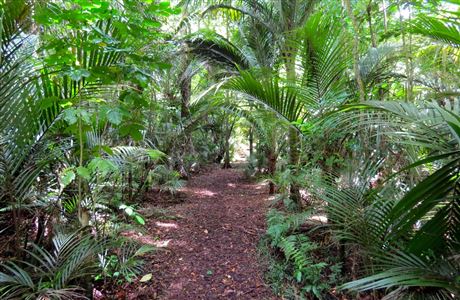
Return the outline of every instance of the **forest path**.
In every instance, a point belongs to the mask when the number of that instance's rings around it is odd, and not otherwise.
[[[181,191],[185,196],[185,201],[170,208],[170,213],[178,217],[174,220],[161,220],[149,219],[147,225],[150,235],[157,238],[156,243],[164,247],[164,251],[158,251],[151,257],[155,260],[146,269],[147,273],[152,273],[153,277],[151,284],[155,285],[158,299],[276,299],[268,286],[264,284],[262,267],[258,264],[257,245],[260,238],[265,232],[265,220],[268,207],[268,188],[264,185],[248,182],[241,169],[226,169],[214,168],[209,172],[193,177]]]

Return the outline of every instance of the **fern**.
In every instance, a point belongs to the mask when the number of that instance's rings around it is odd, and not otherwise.
[[[268,225],[267,234],[271,237],[272,241],[272,246],[276,246],[279,241],[281,237],[285,236],[289,233],[295,231],[311,217],[311,211],[307,211],[291,214],[286,214],[274,209],[269,211],[268,216]]]
[[[284,266],[285,277],[291,281],[295,281],[301,287],[302,293],[313,294],[318,298],[322,299],[322,294],[330,288],[329,282],[333,281],[336,275],[335,274],[340,272],[340,268],[331,269],[331,278],[324,277],[322,272],[329,265],[324,262],[317,262],[312,253],[318,249],[318,245],[310,240],[306,235],[296,232],[311,216],[311,211],[307,211],[291,214],[272,209],[268,215],[268,224],[267,235],[271,241],[270,246],[282,252],[285,262]],[[280,278],[278,274],[275,278]],[[273,265],[278,264],[274,261]]]

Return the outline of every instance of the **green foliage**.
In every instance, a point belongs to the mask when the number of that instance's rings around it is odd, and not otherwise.
[[[135,211],[135,210],[132,206],[128,206],[128,205],[123,204],[121,205],[120,205],[119,209],[123,211],[127,216],[131,218],[136,222],[141,225],[145,225],[145,220],[142,215]]]
[[[53,239],[53,250],[50,252],[34,244],[32,250],[25,250],[29,258],[27,261],[9,262],[0,265],[3,270],[0,274],[0,294],[3,299],[39,299],[43,298],[62,299],[87,299],[84,294],[84,290],[77,285],[81,283],[87,282],[96,271],[96,257],[103,244],[95,240],[88,234],[83,231],[78,231],[71,234],[57,233]]]
[[[154,250],[154,248],[146,245],[138,245],[132,242],[125,241],[118,245],[115,252],[108,250],[106,250],[98,256],[101,270],[101,273],[96,276],[94,280],[102,280],[106,281],[109,280],[121,285],[126,282],[132,282],[136,277],[142,273],[144,261],[141,259],[144,255]]]
[[[398,199],[392,194],[396,190],[387,182],[383,190],[373,190],[366,186],[376,169],[371,167],[371,173],[364,172],[368,179],[357,180],[361,184],[339,188],[335,182],[330,182],[327,187],[321,186],[318,196],[328,202],[328,208],[340,235],[351,243],[359,244],[371,259],[368,263],[373,271],[371,276],[344,285],[344,287],[359,290],[394,288],[388,297],[415,297],[426,294],[424,288],[432,287],[426,297],[449,299],[458,293],[458,285],[454,278],[459,274],[455,269],[458,262],[452,257],[458,250],[458,203],[457,199],[458,179],[458,111],[456,107],[444,108],[434,103],[424,105],[420,108],[412,104],[392,102],[393,103],[372,102],[349,106],[343,109],[364,110],[376,110],[397,118],[400,125],[408,129],[400,143],[404,143],[411,137],[411,143],[431,150],[429,155],[410,164],[394,175],[431,163],[435,168],[430,174],[421,179]],[[393,124],[383,119],[380,114],[370,116],[370,124],[382,124],[387,128],[389,136],[401,134],[391,128]],[[412,287],[423,287],[420,291]]]
[[[288,236],[294,232],[310,218],[312,213],[311,211],[290,214],[288,213],[283,213],[280,211],[273,209],[268,213],[268,226],[267,233],[270,237],[272,241],[273,246],[277,245],[282,237]]]
[[[174,194],[185,185],[185,181],[180,178],[180,173],[174,170],[172,170],[163,165],[158,165],[154,170],[150,171],[149,175],[154,186],[158,186],[161,191],[165,191]]]
[[[246,172],[269,179],[271,192],[278,191],[274,205],[281,209],[269,211],[266,243],[272,277],[279,292],[289,297],[322,298],[338,283],[340,268],[357,280],[342,285],[342,290],[367,291],[389,299],[450,299],[459,298],[458,265],[460,216],[459,195],[460,162],[459,19],[458,1],[343,1],[324,0],[320,1],[180,1],[177,8],[166,1],[136,0],[100,0],[0,1],[0,223],[10,249],[23,249],[25,260],[3,263],[0,275],[0,298],[84,299],[86,285],[96,272],[100,279],[121,284],[140,274],[140,260],[144,247],[117,241],[114,246],[107,242],[127,220],[144,226],[146,220],[138,213],[144,193],[160,190],[176,193],[199,166],[220,161],[234,149],[232,134],[250,135],[253,152]],[[71,231],[84,226],[74,234],[53,233],[54,222]],[[328,259],[331,249],[341,248],[340,261]],[[327,226],[312,222],[313,215],[325,218]],[[96,254],[101,259],[102,271],[95,265]],[[358,96],[372,101],[357,103]]]
[[[291,293],[301,297],[308,295],[313,295],[321,299],[329,290],[332,284],[336,284],[336,278],[341,270],[332,264],[323,261],[319,261],[315,254],[319,248],[318,244],[310,240],[306,234],[300,231],[300,227],[306,224],[313,212],[309,211],[298,213],[284,213],[273,208],[268,215],[267,242],[266,247],[281,252],[284,262],[277,261],[276,258],[269,257],[270,263],[268,276],[274,283],[281,294],[287,295]],[[292,291],[288,293],[289,288],[283,287],[285,280],[288,285],[299,286]],[[324,274],[326,269],[331,270],[329,275]],[[268,252],[268,256],[273,255]]]

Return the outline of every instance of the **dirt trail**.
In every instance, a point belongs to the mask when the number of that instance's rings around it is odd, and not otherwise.
[[[246,181],[240,169],[221,170],[216,168],[205,174],[199,175],[191,179],[183,190],[185,201],[170,208],[170,213],[180,217],[175,220],[158,220],[152,219],[148,221],[149,234],[159,238],[154,241],[158,244],[164,246],[165,251],[159,251],[151,257],[155,260],[146,268],[154,277],[148,289],[144,284],[145,293],[149,290],[150,297],[144,293],[142,298],[159,299],[276,299],[263,281],[263,271],[258,262],[256,250],[258,241],[265,229],[265,216],[267,208],[267,187]]]

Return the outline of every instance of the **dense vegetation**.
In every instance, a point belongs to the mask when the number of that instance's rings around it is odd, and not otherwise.
[[[244,143],[250,149],[245,172],[253,179],[269,181],[267,193],[274,194],[272,207],[267,216],[267,232],[260,242],[261,259],[269,262],[266,279],[277,294],[289,299],[337,299],[342,296],[394,299],[457,299],[460,295],[460,5],[457,0],[285,0],[275,1],[249,0],[181,1],[174,3],[149,0],[0,0],[0,286],[0,299],[90,299],[94,284],[113,285],[140,279],[143,255],[153,249],[130,240],[122,234],[129,230],[141,230],[146,221],[139,209],[146,193],[176,193],[193,173],[210,163],[221,163],[224,168],[231,167],[232,157]]]

